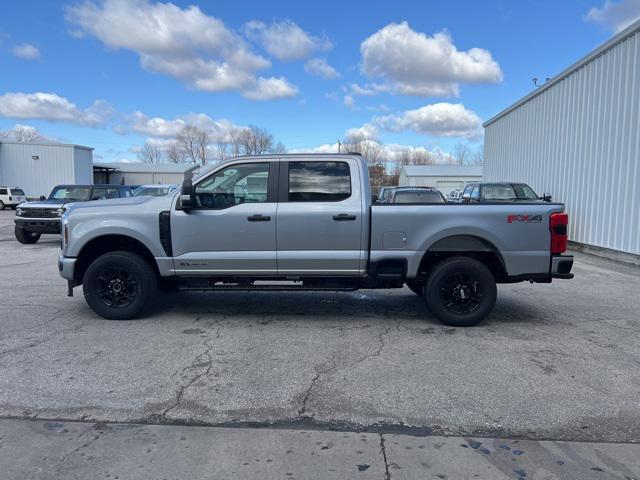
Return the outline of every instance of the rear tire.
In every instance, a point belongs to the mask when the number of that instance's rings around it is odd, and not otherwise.
[[[424,295],[424,287],[425,283],[426,282],[413,279],[409,279],[411,280],[406,280],[406,284],[409,289],[417,295],[422,296]]]
[[[145,259],[134,253],[123,251],[118,251],[102,255],[91,263],[84,274],[83,281],[83,291],[85,300],[94,312],[106,319],[117,320],[127,320],[138,316],[149,307],[155,296],[157,288],[157,280],[155,271]]]
[[[425,300],[430,310],[439,320],[448,325],[463,327],[476,325],[488,316],[493,310],[497,295],[496,283],[492,273],[484,264],[472,258],[466,257],[454,257],[445,260],[436,265],[430,273],[424,292]]]
[[[5,209],[5,205],[0,199],[0,210],[4,210]]]
[[[41,238],[41,233],[29,232],[17,226],[15,226],[14,230],[15,236],[18,241],[23,244],[34,244]]]

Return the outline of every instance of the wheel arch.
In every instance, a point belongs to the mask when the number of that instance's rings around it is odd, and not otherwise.
[[[104,254],[117,251],[126,251],[138,254],[151,265],[156,275],[159,276],[159,271],[157,263],[154,256],[149,248],[139,240],[131,236],[122,234],[105,234],[93,238],[83,245],[77,256],[74,272],[74,278],[78,284],[82,283],[83,277],[87,268],[95,259]]]
[[[457,256],[464,256],[476,259],[484,264],[492,273],[498,282],[507,276],[505,262],[498,248],[490,241],[485,238],[476,235],[462,234],[454,234],[439,239],[430,245],[425,251],[420,261],[417,273],[417,278],[425,278],[434,266],[441,261],[445,259]]]

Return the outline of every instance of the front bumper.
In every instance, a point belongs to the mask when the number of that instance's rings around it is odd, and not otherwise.
[[[67,257],[60,255],[58,259],[58,269],[61,277],[67,280],[74,280],[74,274],[75,266],[77,259],[71,257]]]
[[[552,257],[551,270],[551,274],[552,278],[561,279],[571,279],[575,276],[571,271],[573,264],[573,255],[559,255]]]
[[[59,234],[61,231],[61,223],[59,218],[53,219],[45,219],[23,218],[16,218],[15,221],[16,226],[26,231],[35,233],[48,234]]]

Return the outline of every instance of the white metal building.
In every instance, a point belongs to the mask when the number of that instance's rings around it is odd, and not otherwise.
[[[40,144],[5,142],[0,142],[0,185],[21,187],[28,197],[36,198],[42,195],[47,196],[55,185],[62,184],[89,184],[93,183],[92,173],[93,149],[88,147],[62,144]]]
[[[527,182],[538,192],[551,192],[554,199],[564,202],[570,215],[569,239],[582,244],[640,255],[640,21],[633,24],[533,92],[489,120],[485,123],[484,176],[487,181],[507,180]]]
[[[461,189],[469,183],[482,181],[482,166],[437,165],[408,165],[401,168],[399,176],[399,185],[404,186],[431,186],[436,188],[442,192],[445,196],[455,189]]]
[[[138,162],[122,162],[102,163],[94,163],[94,182],[97,184],[106,184],[104,183],[131,185],[162,184],[174,184],[181,185],[184,177],[184,172],[194,165],[191,164],[157,163],[153,164]]]

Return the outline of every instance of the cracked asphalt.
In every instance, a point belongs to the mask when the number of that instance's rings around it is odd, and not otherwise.
[[[5,418],[95,422],[186,425],[355,432],[371,435],[422,437],[432,435],[591,442],[640,442],[640,267],[611,262],[586,255],[577,255],[574,280],[544,285],[501,285],[495,312],[489,320],[476,328],[458,329],[442,325],[428,314],[421,299],[407,289],[342,293],[320,292],[227,292],[162,294],[147,317],[133,321],[108,321],[96,316],[86,305],[78,288],[73,298],[66,298],[66,285],[57,273],[58,238],[46,235],[37,245],[18,245],[13,236],[13,211],[0,211],[0,416]]]

